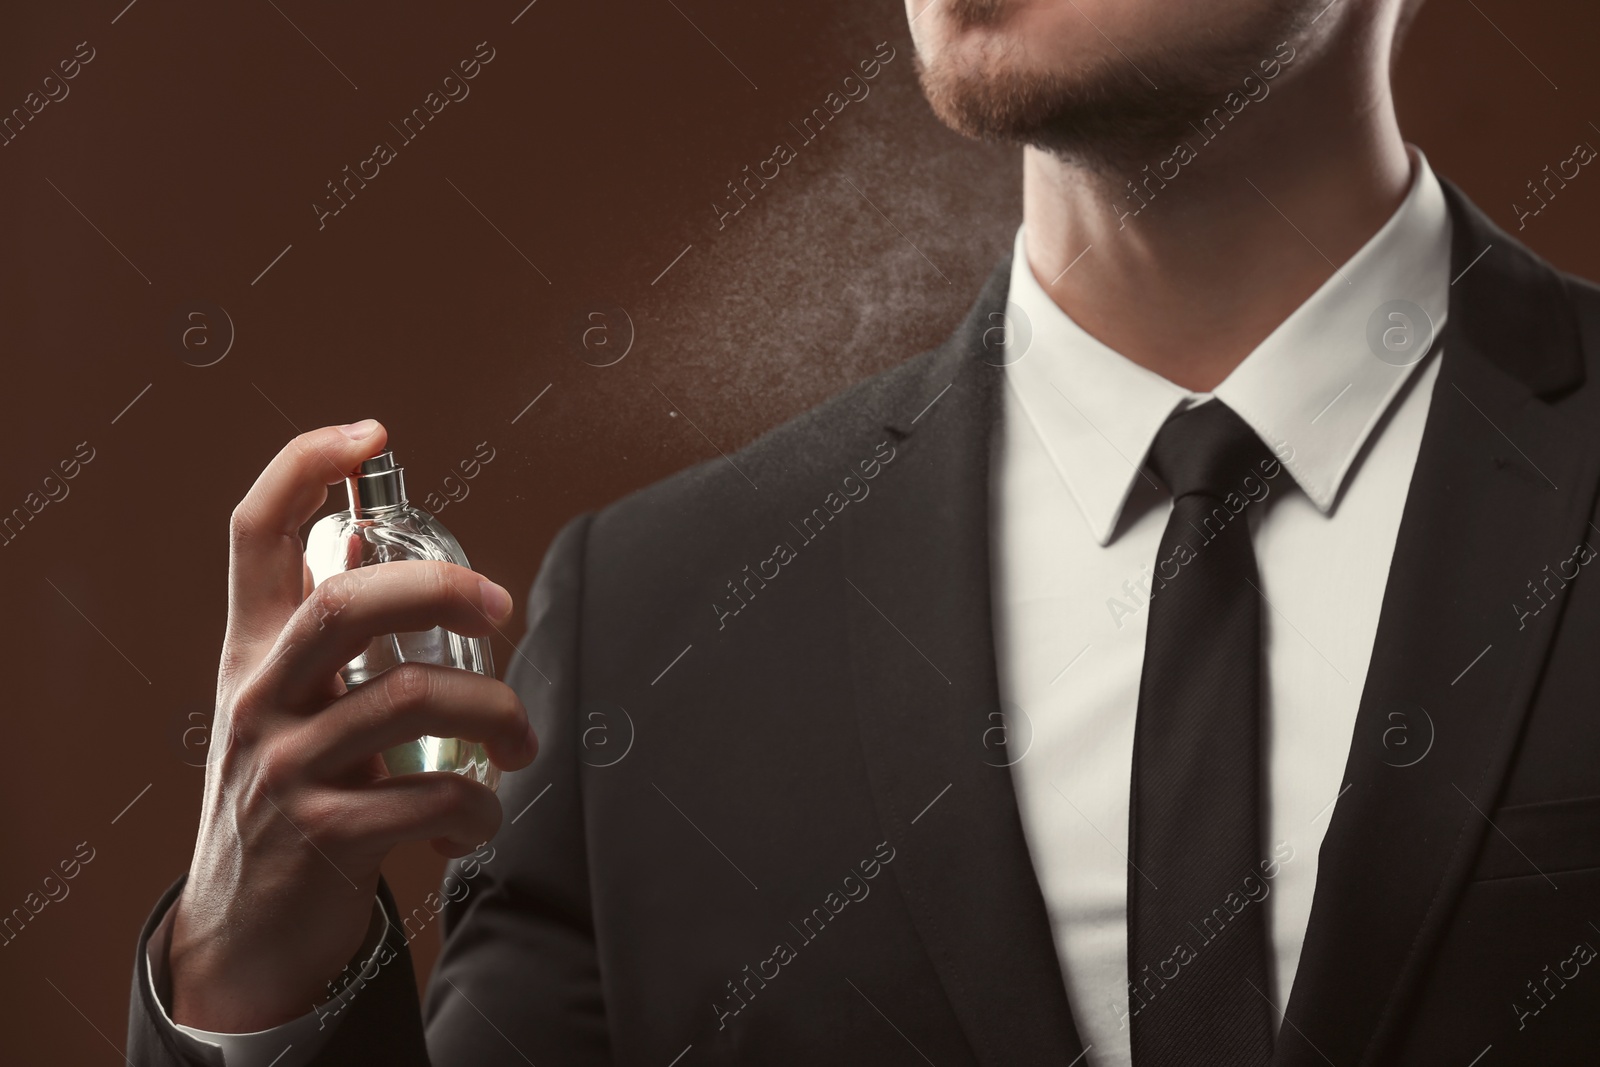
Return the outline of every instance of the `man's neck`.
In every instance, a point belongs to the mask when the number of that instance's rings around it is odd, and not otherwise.
[[[1270,94],[1247,104],[1223,126],[1195,132],[1185,139],[1193,154],[1185,163],[1174,158],[1175,144],[1151,149],[1149,158],[1111,168],[1080,167],[1029,147],[1024,162],[1024,221],[1029,264],[1044,290],[1085,330],[1132,361],[1198,393],[1213,390],[1261,341],[1311,295],[1391,217],[1409,187],[1410,163],[1393,114],[1387,79],[1379,74],[1351,84],[1353,66],[1323,55],[1315,66],[1272,82]]]

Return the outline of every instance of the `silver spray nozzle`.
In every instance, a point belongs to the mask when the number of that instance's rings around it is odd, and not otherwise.
[[[365,510],[407,503],[402,466],[397,465],[392,451],[387,450],[363,462],[358,470],[346,479],[351,511],[358,514]]]

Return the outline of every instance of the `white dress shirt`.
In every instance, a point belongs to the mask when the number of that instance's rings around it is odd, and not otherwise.
[[[1022,357],[1007,367],[1003,417],[996,431],[991,504],[995,638],[1002,700],[1009,706],[1013,780],[1033,863],[1041,884],[1087,1067],[1127,1066],[1126,853],[1133,734],[1144,649],[1147,587],[1171,501],[1139,468],[1156,433],[1171,412],[1204,399],[1125,359],[1086,333],[1052,302],[1027,265],[1022,230],[1018,230],[1007,316],[1029,322],[1031,338]],[[1450,224],[1442,191],[1420,152],[1412,148],[1413,180],[1407,199],[1368,244],[1254,350],[1212,394],[1234,409],[1279,456],[1287,473],[1269,482],[1271,495],[1247,507],[1263,590],[1264,685],[1270,841],[1285,843],[1266,906],[1275,957],[1273,1001],[1282,1010],[1297,965],[1314,887],[1317,853],[1340,784],[1397,530],[1438,365],[1437,354],[1416,364],[1379,360],[1368,344],[1368,319],[1390,300],[1408,300],[1424,309],[1438,335],[1447,307]],[[226,1067],[304,1067],[331,1033],[315,1013],[247,1036],[213,1033],[173,1024],[162,1007],[161,1020],[189,1040],[220,1048]],[[153,991],[164,986],[170,913],[150,939],[147,975]],[[368,945],[389,925],[375,918]],[[1303,240],[1286,225],[1285,243]]]
[[[1148,614],[1147,592],[1172,500],[1141,465],[1158,430],[1174,411],[1215,396],[1236,411],[1283,462],[1267,496],[1246,506],[1263,593],[1264,821],[1279,869],[1262,901],[1272,946],[1271,999],[1280,1014],[1292,986],[1311,906],[1320,845],[1338,796],[1398,529],[1440,360],[1416,347],[1379,358],[1369,343],[1369,320],[1390,301],[1407,300],[1425,311],[1436,337],[1447,311],[1450,220],[1441,189],[1421,153],[1412,148],[1412,182],[1406,199],[1381,229],[1207,396],[1196,395],[1123,357],[1081,329],[1052,301],[1027,264],[1024,233],[1018,230],[1011,276],[1007,335],[1023,353],[1010,356],[991,475],[992,597],[1000,692],[1008,714],[1008,760],[1034,868],[1039,877],[1072,1010],[1091,1067],[1130,1065],[1126,898],[1132,750]],[[1285,254],[1311,254],[1302,235],[1284,224]],[[1405,329],[1383,309],[1380,328]],[[1074,270],[1094,270],[1092,251]]]

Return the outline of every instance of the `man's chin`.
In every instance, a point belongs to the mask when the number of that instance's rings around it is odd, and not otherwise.
[[[1261,0],[1251,17],[1200,40],[1186,34],[1172,41],[1147,38],[1127,51],[1102,49],[1095,39],[1066,32],[1037,9],[1016,0],[937,0],[928,17],[940,17],[945,28],[968,27],[949,34],[930,33],[929,52],[918,55],[917,68],[924,92],[937,117],[957,132],[982,140],[1030,145],[1072,161],[1111,168],[1172,145],[1174,137],[1186,135],[1231,93],[1249,92],[1245,78],[1254,77],[1290,42],[1303,44],[1322,4],[1317,0]]]
[[[1111,161],[1154,141],[1164,142],[1183,126],[1184,109],[1175,106],[1174,94],[1155,91],[1133,72],[1107,68],[1089,77],[1019,70],[1011,64],[939,62],[924,64],[919,57],[917,67],[923,91],[937,117],[954,131],[977,140],[1033,146],[1066,158],[1090,163]]]

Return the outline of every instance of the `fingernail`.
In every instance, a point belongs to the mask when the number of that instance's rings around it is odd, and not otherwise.
[[[377,421],[373,419],[366,419],[355,423],[339,426],[338,429],[350,439],[359,441],[371,436],[375,431],[378,425]]]
[[[510,613],[512,606],[512,599],[507,591],[493,582],[486,580],[480,580],[480,595],[482,604],[487,614],[493,619],[502,618]]]

